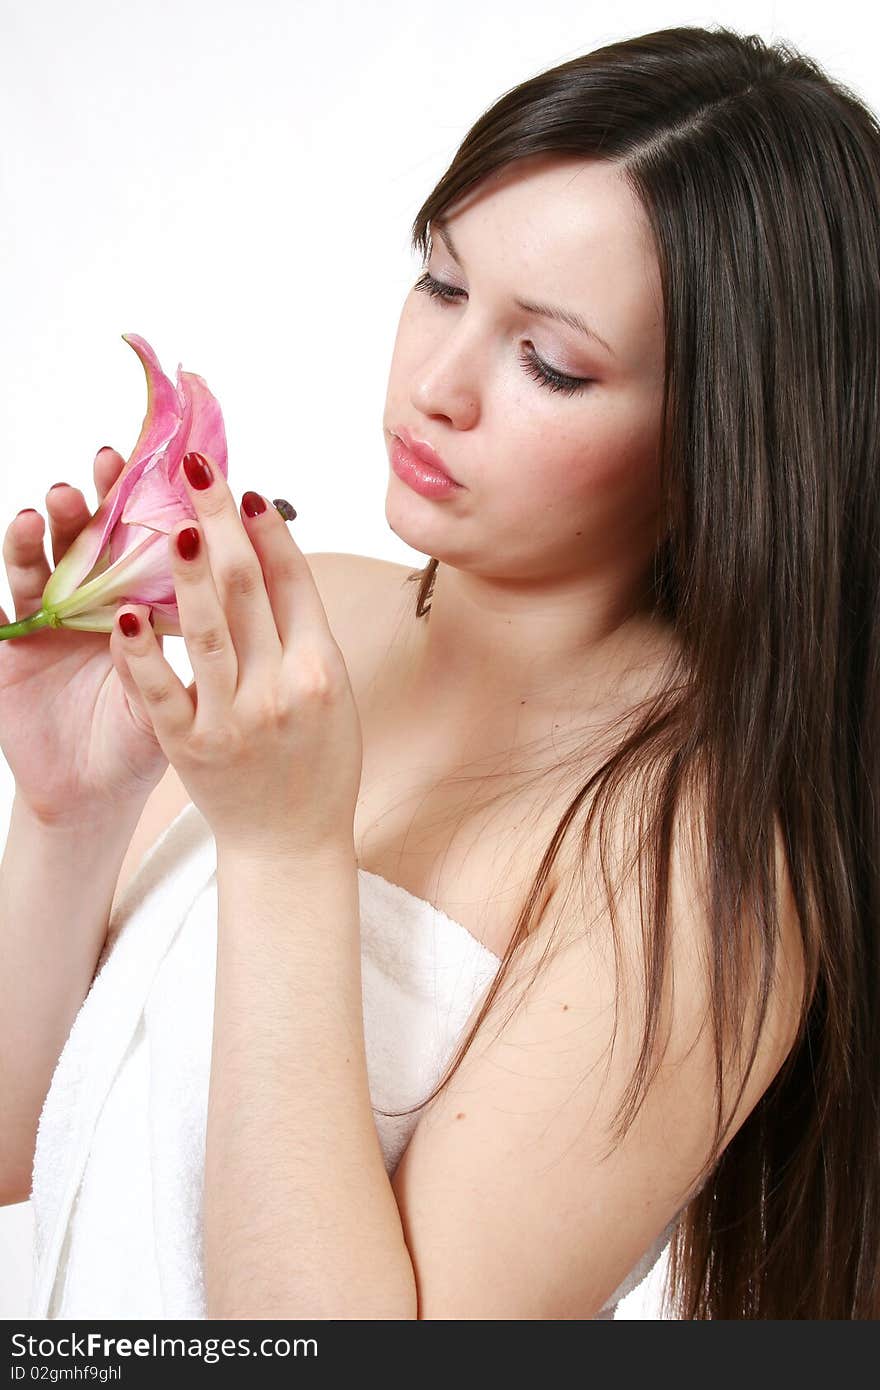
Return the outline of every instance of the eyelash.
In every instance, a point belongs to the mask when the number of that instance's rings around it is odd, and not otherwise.
[[[525,370],[541,385],[546,387],[552,391],[572,395],[580,391],[590,383],[591,379],[573,378],[557,373],[540,359],[532,349],[523,353],[521,357]],[[463,295],[465,292],[438,280],[426,270],[415,284],[414,288],[444,302],[448,302]]]

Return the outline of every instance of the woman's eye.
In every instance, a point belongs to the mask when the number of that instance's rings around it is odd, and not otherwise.
[[[556,371],[538,357],[532,347],[523,351],[520,358],[524,368],[539,384],[553,391],[571,395],[581,391],[591,383],[591,379],[569,377]],[[465,291],[437,280],[431,273],[425,270],[415,284],[414,289],[446,303],[466,295]]]
[[[431,296],[449,300],[463,295],[465,292],[438,280],[426,270],[413,288],[425,292]]]

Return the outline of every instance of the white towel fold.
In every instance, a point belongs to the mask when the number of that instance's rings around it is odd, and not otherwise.
[[[205,1315],[201,1233],[206,1122],[213,1024],[217,907],[215,842],[206,821],[190,802],[160,837],[116,904],[98,971],[60,1056],[39,1121],[33,1173],[34,1267],[29,1315],[34,1318],[204,1319]],[[438,909],[379,876],[360,869],[363,1007],[370,1093],[375,1109],[399,1109],[421,1102],[440,1078],[475,1007],[495,975],[499,960],[463,927]],[[388,1174],[392,1175],[419,1118],[418,1112],[397,1119],[374,1115]],[[653,1269],[675,1225],[674,1219],[604,1306],[600,1318],[613,1317],[615,1305]]]

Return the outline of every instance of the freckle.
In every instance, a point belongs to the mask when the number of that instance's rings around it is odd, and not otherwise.
[[[463,1119],[467,1116],[465,1116],[465,1112],[458,1112],[456,1116],[456,1119]]]
[[[563,1004],[563,1010],[568,1010],[569,1007],[568,1004]]]
[[[579,531],[577,532],[576,533],[576,537],[580,537],[582,534],[582,533],[583,532]]]

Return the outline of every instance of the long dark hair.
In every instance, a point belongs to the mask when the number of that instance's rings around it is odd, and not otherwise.
[[[492,1003],[513,953],[529,932],[565,833],[595,787],[581,842],[587,846],[600,790],[607,801],[629,770],[641,786],[649,759],[662,773],[648,798],[653,912],[647,933],[645,1026],[639,1063],[614,1121],[617,1139],[630,1127],[647,1089],[669,942],[666,919],[671,819],[689,787],[700,787],[711,930],[710,986],[716,1057],[716,1148],[672,1238],[664,1312],[684,1319],[874,1319],[880,1309],[880,530],[880,126],[852,92],[790,46],[720,28],[679,27],[614,43],[534,76],[503,95],[473,126],[413,222],[412,245],[428,260],[431,222],[493,172],[527,156],[554,154],[607,161],[622,170],[649,218],[661,270],[665,320],[665,389],[661,423],[664,524],[653,564],[653,603],[679,636],[684,659],[647,715],[578,791],[548,845],[491,989],[433,1098],[449,1083]],[[722,1137],[722,1051],[756,986],[734,951],[748,913],[760,942],[760,1001],[749,1066],[763,1025],[780,933],[774,850],[782,837],[799,922],[808,982],[798,1032],[783,1065],[725,1148]],[[438,560],[409,576],[418,586],[416,617],[427,618]]]

